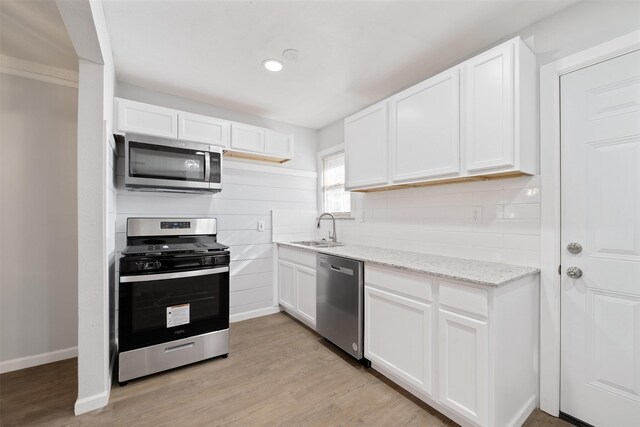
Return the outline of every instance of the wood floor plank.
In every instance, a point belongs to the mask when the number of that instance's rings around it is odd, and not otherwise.
[[[231,350],[228,359],[219,358],[132,381],[125,387],[113,384],[109,405],[105,408],[75,418],[73,408],[77,393],[77,361],[72,359],[0,375],[0,426],[172,426],[178,423],[185,426],[412,426],[442,427],[456,424],[374,371],[364,368],[311,330],[283,313],[231,324]],[[536,409],[526,423],[525,427],[560,427],[569,425]]]

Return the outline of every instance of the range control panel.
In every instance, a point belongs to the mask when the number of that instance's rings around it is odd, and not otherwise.
[[[166,222],[164,221],[160,223],[161,229],[187,229],[191,228],[191,222]]]

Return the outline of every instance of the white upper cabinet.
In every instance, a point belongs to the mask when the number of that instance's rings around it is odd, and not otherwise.
[[[293,135],[280,133],[260,127],[237,123],[232,123],[231,128],[231,137],[230,150],[224,156],[242,158],[256,160],[262,160],[283,163],[293,158]]]
[[[172,138],[177,138],[178,134],[177,128],[178,118],[178,112],[174,110],[166,108],[138,102],[116,98],[117,114],[116,131],[120,133],[136,133],[154,136]]]
[[[477,176],[531,174],[538,173],[538,159],[536,99],[536,57],[517,36],[506,42],[345,119],[346,186],[348,190],[366,190],[376,188]]]
[[[183,112],[179,112],[178,117],[178,139],[211,144],[227,148],[229,147],[230,135],[230,123],[227,121],[211,117]]]
[[[269,131],[266,133],[265,146],[265,153],[268,154],[285,158],[293,158],[293,136],[290,134],[284,134],[273,131]]]
[[[226,150],[224,156],[272,162],[283,163],[293,158],[293,135],[281,133],[261,127],[238,123],[212,117],[185,112],[134,101],[114,97],[115,132],[120,134],[133,133],[203,143],[222,147]]]
[[[392,184],[448,176],[458,176],[460,171],[459,150],[460,113],[459,94],[459,69],[455,67],[414,86],[390,98],[390,166]]]
[[[374,105],[360,112],[345,119],[345,186],[347,190],[370,187],[381,186],[388,183],[388,107],[386,101]]]
[[[463,126],[466,161],[466,170],[470,176],[485,173],[517,171],[532,174],[537,173],[537,164],[535,78],[536,68],[534,55],[518,37],[493,48],[465,62],[462,67],[463,73],[463,92],[462,102],[465,107]]]
[[[265,145],[265,128],[237,123],[233,123],[232,127],[231,148],[233,149],[263,153]]]

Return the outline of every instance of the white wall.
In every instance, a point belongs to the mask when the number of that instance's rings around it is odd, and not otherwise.
[[[524,29],[518,33],[525,39],[534,36],[534,42],[533,49],[537,57],[538,67],[572,54],[632,32],[640,28],[640,3],[636,0],[627,1],[609,0],[607,1],[582,1]]]
[[[36,80],[0,73],[0,215],[0,373],[75,356],[77,343],[77,260],[76,163],[77,89]]]
[[[339,120],[323,128],[318,131],[318,151],[322,151],[337,145],[344,143],[344,120]]]
[[[196,113],[268,127],[275,130],[294,133],[294,159],[282,165],[224,160],[223,191],[214,195],[131,192],[124,189],[124,157],[118,158],[117,250],[121,251],[126,243],[126,218],[142,216],[217,217],[219,230],[218,241],[231,247],[230,313],[232,321],[247,317],[249,312],[265,313],[273,309],[272,242],[271,210],[317,210],[317,176],[316,169],[317,131],[246,115],[190,100],[120,83],[116,87],[116,96]],[[258,220],[265,221],[265,232],[256,231]]]

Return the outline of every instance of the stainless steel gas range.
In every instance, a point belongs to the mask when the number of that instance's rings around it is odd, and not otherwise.
[[[127,222],[127,244],[120,259],[118,330],[118,380],[122,383],[132,379],[218,356],[226,357],[229,352],[229,270],[230,254],[227,247],[217,242],[217,223],[215,218],[129,218]]]

